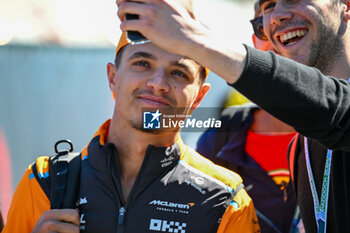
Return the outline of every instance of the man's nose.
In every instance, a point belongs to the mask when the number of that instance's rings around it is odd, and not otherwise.
[[[284,21],[289,20],[292,18],[292,12],[290,11],[290,7],[291,7],[287,2],[282,0],[283,1],[276,1],[271,17],[271,23],[277,25],[281,25]]]
[[[151,88],[152,89],[156,92],[162,93],[167,92],[168,92],[170,87],[167,79],[165,71],[163,68],[159,68],[147,81],[147,87]]]

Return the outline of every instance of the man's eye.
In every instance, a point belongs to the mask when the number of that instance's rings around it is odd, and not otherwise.
[[[187,80],[188,76],[183,72],[178,70],[175,70],[171,72],[171,74],[182,78],[186,78]]]
[[[270,11],[275,7],[276,3],[274,2],[268,2],[264,3],[261,7],[262,11],[265,12]]]
[[[150,67],[150,64],[148,62],[144,61],[137,61],[133,63],[133,65],[141,67]]]

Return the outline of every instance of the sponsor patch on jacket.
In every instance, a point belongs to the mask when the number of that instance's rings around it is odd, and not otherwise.
[[[171,232],[186,233],[186,229],[187,223],[183,223],[175,221],[166,220],[156,219],[151,219],[150,222],[149,230],[159,232]]]

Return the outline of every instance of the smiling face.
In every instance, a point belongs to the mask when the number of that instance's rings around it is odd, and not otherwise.
[[[126,122],[136,129],[142,130],[142,113],[144,109],[165,109],[168,113],[179,114],[188,114],[190,110],[196,108],[206,93],[209,89],[208,84],[204,83],[201,77],[202,67],[193,60],[166,52],[150,43],[139,45],[128,45],[124,47],[120,62],[116,65],[109,63],[107,69],[110,89],[115,93],[116,101],[115,114],[117,119]]]
[[[342,14],[344,9],[338,0],[260,0],[260,4],[264,19],[264,30],[267,36],[279,53],[284,56],[307,65],[316,67],[324,72],[330,71],[338,55],[343,52],[344,48],[343,36],[347,25],[343,23]]]

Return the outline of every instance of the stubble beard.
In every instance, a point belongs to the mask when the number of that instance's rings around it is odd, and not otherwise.
[[[179,128],[173,128],[175,127],[170,128],[162,129],[164,128],[156,129],[145,129],[143,126],[143,121],[141,116],[141,119],[129,118],[129,123],[134,129],[147,133],[157,135],[166,132],[175,132],[179,131]],[[166,114],[170,115],[172,114],[176,115],[177,114],[186,114],[183,112],[179,112],[178,113],[177,108],[168,108],[162,110],[165,111]],[[156,111],[155,108],[154,111]],[[165,114],[164,113],[164,112],[161,113]]]
[[[143,128],[143,124],[140,122],[137,123],[131,122],[132,127],[137,130],[142,131],[142,132],[156,135],[160,134],[163,131],[160,129],[145,129]]]
[[[321,35],[318,42],[314,42],[311,46],[309,59],[309,63],[308,65],[319,69],[322,73],[327,74],[331,72],[337,59],[342,54],[344,46],[342,41],[338,35],[334,35],[334,33],[329,31],[328,32],[320,31]]]
[[[143,124],[144,123],[140,120],[132,119],[130,119],[129,122],[132,127],[137,130],[147,133],[154,134],[156,135],[161,133],[163,131],[160,129],[144,129]]]
[[[332,21],[325,19],[321,20],[318,20],[319,32],[319,39],[311,44],[309,59],[308,65],[316,68],[320,70],[323,74],[328,74],[334,69],[334,65],[337,60],[344,52],[344,43],[342,39],[342,35],[345,31],[340,27],[335,25]],[[333,13],[334,17],[341,17]],[[331,10],[336,10],[335,8]]]

